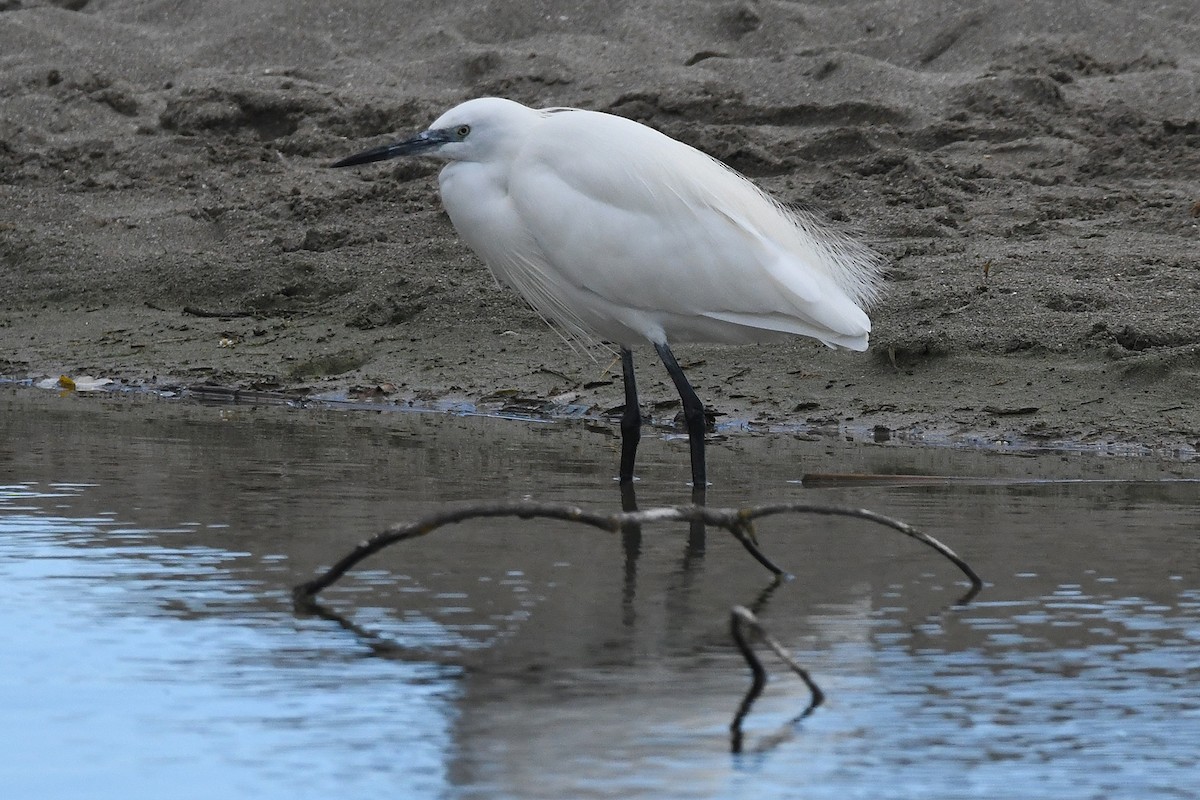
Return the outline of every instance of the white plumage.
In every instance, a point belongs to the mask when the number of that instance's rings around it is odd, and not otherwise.
[[[465,140],[443,147],[451,161],[440,174],[442,199],[457,231],[502,282],[517,290],[543,315],[576,336],[628,346],[644,341],[762,342],[797,334],[814,337],[830,345],[865,350],[871,323],[858,304],[872,300],[878,281],[879,261],[870,250],[781,207],[749,181],[703,153],[636,122],[608,114],[575,109],[534,110],[508,100],[485,98],[463,103],[436,120],[432,129],[472,128]]]
[[[600,112],[560,108],[536,110],[502,98],[471,99],[445,113],[423,134],[337,162],[339,167],[421,152],[450,161],[439,175],[442,200],[457,231],[501,282],[513,288],[572,339],[619,344],[626,359],[627,396],[633,382],[630,348],[643,341],[656,345],[681,392],[688,413],[690,389],[670,354],[669,343],[684,341],[731,343],[767,342],[798,335],[815,338],[832,347],[866,350],[871,323],[863,309],[874,299],[880,283],[881,261],[871,249],[775,202],[748,180],[702,152],[633,121]],[[703,407],[689,420],[696,487],[703,483]],[[632,453],[628,451],[628,471],[623,457],[622,480],[632,480]],[[628,439],[632,428],[629,409],[622,429]]]

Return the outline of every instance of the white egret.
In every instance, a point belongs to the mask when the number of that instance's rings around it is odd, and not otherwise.
[[[441,199],[457,232],[500,281],[516,290],[545,318],[571,338],[620,346],[625,393],[620,482],[631,482],[641,425],[631,348],[646,341],[654,346],[680,394],[689,439],[694,490],[706,487],[704,408],[671,351],[674,342],[759,343],[806,335],[831,346],[865,351],[871,324],[863,309],[875,298],[881,279],[881,259],[868,247],[781,206],[740,174],[701,152],[637,122],[609,114],[569,108],[533,109],[507,99],[481,98],[465,102],[444,113],[423,133],[337,161],[335,167],[358,165],[406,155],[426,155],[449,161],[439,174]]]

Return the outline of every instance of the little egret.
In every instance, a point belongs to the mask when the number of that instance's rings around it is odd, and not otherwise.
[[[341,159],[333,167],[359,165],[407,155],[426,155],[449,161],[439,174],[441,199],[457,232],[503,284],[512,287],[567,337],[585,343],[604,342],[620,347],[625,395],[619,480],[631,482],[641,423],[631,348],[646,341],[654,346],[680,394],[689,441],[694,490],[706,488],[704,408],[670,349],[674,342],[761,343],[798,335],[812,337],[833,348],[866,350],[871,324],[863,309],[875,298],[881,279],[881,259],[872,249],[779,204],[741,175],[701,152],[637,122],[609,114],[570,108],[533,109],[506,99],[480,97],[453,107],[416,136]]]

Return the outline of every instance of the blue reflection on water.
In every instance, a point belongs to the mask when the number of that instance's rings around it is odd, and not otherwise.
[[[190,521],[191,486],[171,500],[181,519],[154,529],[130,523],[138,514],[73,511],[96,487],[81,483],[0,486],[0,729],[22,732],[0,749],[3,797],[552,797],[961,798],[1194,797],[1200,778],[1192,732],[1200,721],[1200,594],[1187,547],[1192,538],[1190,489],[1171,487],[1152,505],[1136,494],[1113,500],[1093,489],[1025,488],[1012,497],[995,489],[877,493],[904,518],[937,518],[970,501],[977,531],[955,531],[955,543],[992,583],[970,607],[936,613],[957,591],[924,555],[885,539],[874,567],[902,585],[863,577],[863,540],[822,539],[819,560],[801,537],[769,534],[771,555],[845,589],[832,601],[799,579],[781,588],[761,615],[826,689],[829,703],[798,726],[789,723],[808,697],[798,682],[774,668],[767,693],[746,722],[746,754],[730,758],[726,726],[747,677],[710,611],[759,592],[758,576],[729,589],[744,569],[723,550],[737,545],[713,536],[702,571],[681,568],[671,536],[645,537],[633,645],[620,649],[625,624],[619,554],[587,549],[590,537],[562,539],[517,571],[495,558],[512,540],[464,528],[394,563],[359,570],[334,601],[365,631],[422,648],[478,655],[514,632],[534,634],[572,603],[589,612],[562,620],[552,639],[570,654],[555,662],[536,641],[507,661],[467,671],[438,666],[413,655],[380,659],[370,640],[324,620],[295,618],[286,595],[290,541],[275,531],[249,542],[218,523]],[[599,574],[589,598],[577,586],[552,596],[553,582],[532,577],[534,562],[553,558]],[[325,484],[317,507],[325,511],[363,480],[358,473]],[[247,490],[273,511],[294,498],[267,484]],[[511,603],[485,607],[482,581],[511,589]],[[1062,519],[1078,513],[1081,529],[1042,530],[1048,508]],[[254,483],[258,466],[244,461],[236,475]],[[329,470],[329,462],[314,460],[296,469]],[[561,580],[583,583],[578,570]],[[540,607],[530,594],[553,597]]]
[[[360,644],[332,633],[327,622],[295,620],[284,596],[264,596],[262,588],[239,580],[229,569],[246,554],[193,544],[175,549],[147,542],[164,532],[134,529],[112,517],[71,517],[53,513],[57,504],[87,490],[86,485],[0,486],[0,604],[5,610],[0,679],[0,725],[8,734],[0,756],[5,798],[363,796],[379,792],[432,796],[444,789],[446,754],[453,717],[454,670],[428,664],[374,660]]]
[[[1068,583],[1045,596],[1018,600],[979,601],[936,622],[903,631],[873,632],[868,641],[843,643],[830,652],[804,654],[833,692],[828,713],[809,718],[801,731],[788,728],[784,711],[777,708],[757,718],[758,733],[769,747],[780,729],[798,740],[792,754],[804,756],[803,770],[765,745],[741,759],[741,769],[759,784],[765,779],[780,785],[789,782],[807,798],[953,798],[1197,797],[1200,768],[1191,732],[1200,729],[1200,667],[1200,592],[1173,581],[1179,592],[1172,603],[1112,593],[1112,579],[1095,578],[1096,592]],[[955,641],[952,647],[938,645],[943,638]],[[844,664],[860,665],[851,673]]]

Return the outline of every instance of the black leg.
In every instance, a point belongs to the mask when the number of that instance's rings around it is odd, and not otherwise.
[[[625,404],[621,420],[622,446],[619,481],[622,485],[632,483],[636,452],[640,439],[641,418],[631,350],[622,346],[621,353],[625,398]]]
[[[656,349],[668,371],[681,397],[685,422],[689,437],[693,490],[703,490],[707,487],[704,447],[704,438],[706,427],[706,418],[703,406],[667,344],[655,344]]]

